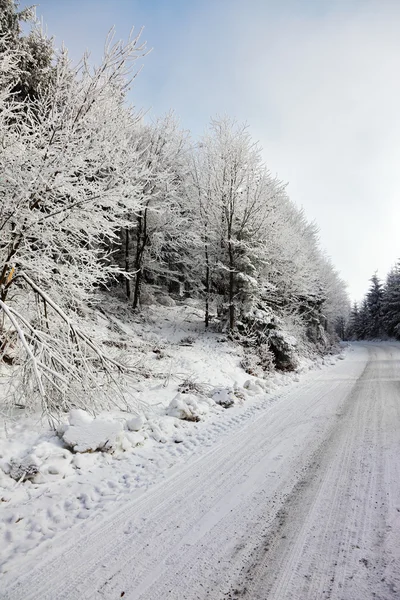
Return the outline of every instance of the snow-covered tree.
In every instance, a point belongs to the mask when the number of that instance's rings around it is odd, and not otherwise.
[[[390,271],[387,276],[383,292],[382,305],[382,328],[386,335],[393,337],[400,338],[400,263],[398,262]]]
[[[371,339],[380,338],[382,331],[382,325],[381,321],[382,317],[382,309],[383,293],[384,295],[382,284],[376,273],[371,278],[371,285],[366,297],[368,320],[366,336]]]
[[[346,330],[346,338],[350,340],[355,340],[359,338],[359,310],[358,303],[354,302],[351,308]]]
[[[326,330],[331,333],[335,332],[341,339],[345,339],[347,325],[350,315],[351,308],[346,285],[337,272],[328,258],[322,256],[320,269],[321,277],[321,289],[323,290],[324,300],[321,309]]]
[[[358,339],[363,340],[369,338],[370,326],[370,318],[368,305],[366,297],[364,298],[359,308],[358,331]]]
[[[13,72],[11,92],[13,92],[12,100],[27,101],[37,98],[38,93],[48,85],[54,73],[52,63],[54,56],[52,40],[45,35],[36,19],[34,7],[19,10],[19,3],[14,0],[0,0],[0,55],[11,51],[14,56],[16,67]],[[23,30],[24,24],[25,26],[26,34]]]
[[[208,299],[212,289],[223,299],[222,311],[226,316],[227,328],[232,331],[242,310],[257,294],[259,279],[264,259],[264,246],[267,221],[275,205],[284,194],[284,186],[270,175],[262,161],[260,147],[251,140],[247,127],[226,118],[212,120],[210,129],[200,143],[193,167],[193,177],[194,195],[197,199],[198,220],[201,225],[199,233],[203,242],[204,273],[206,300],[206,324],[208,320]]]
[[[205,321],[208,325],[210,302],[216,297],[222,301],[221,315],[230,331],[238,329],[243,341],[247,339],[258,345],[268,344],[274,351],[277,362],[285,366],[291,364],[290,345],[283,342],[284,336],[280,328],[285,321],[292,320],[298,324],[297,329],[315,343],[324,341],[338,329],[343,335],[343,325],[348,316],[349,308],[345,286],[328,260],[321,255],[316,225],[308,222],[303,212],[293,205],[286,194],[285,185],[271,176],[263,163],[259,146],[251,140],[247,128],[227,119],[212,120],[210,129],[201,141],[193,158],[191,194],[197,201],[197,231],[203,257],[201,270],[196,272],[202,283],[206,302]]]
[[[142,168],[138,154],[132,153],[130,142],[137,126],[137,116],[125,103],[125,93],[135,62],[145,51],[137,36],[126,43],[114,43],[111,35],[107,41],[103,63],[97,68],[91,69],[86,56],[77,68],[72,68],[65,51],[60,54],[54,67],[54,74],[48,86],[37,90],[37,96],[22,104],[9,88],[3,95],[0,107],[0,128],[2,139],[0,150],[1,179],[0,184],[0,299],[2,312],[17,333],[27,356],[25,364],[33,369],[32,385],[25,390],[31,401],[38,392],[46,408],[65,407],[70,403],[75,381],[85,385],[88,395],[95,378],[94,362],[99,361],[106,368],[113,366],[95,348],[90,339],[73,326],[67,311],[80,311],[91,301],[98,286],[120,272],[104,250],[108,241],[115,239],[119,229],[128,223],[128,216],[139,208],[139,192],[136,182]],[[84,394],[75,387],[74,404],[85,402]],[[34,303],[28,306],[30,296]]]
[[[180,281],[183,269],[184,253],[183,248],[187,245],[190,234],[188,230],[188,214],[185,190],[189,160],[189,139],[187,133],[180,129],[178,120],[170,113],[149,125],[143,123],[137,129],[134,141],[135,152],[139,152],[143,170],[141,176],[136,178],[135,183],[138,190],[139,207],[130,214],[130,223],[121,233],[123,241],[125,266],[127,271],[132,273],[133,287],[128,279],[126,289],[128,298],[132,298],[134,310],[139,306],[142,281],[169,284]]]

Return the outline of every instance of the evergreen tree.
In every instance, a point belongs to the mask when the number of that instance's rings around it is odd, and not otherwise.
[[[351,340],[355,340],[359,339],[360,316],[357,302],[354,302],[353,306],[351,310],[348,326],[346,333],[346,337]]]
[[[361,340],[368,339],[369,335],[370,325],[369,313],[367,300],[368,299],[364,298],[361,305],[359,309],[358,323],[357,332],[357,339]]]
[[[50,80],[55,72],[52,63],[54,56],[52,40],[46,37],[36,20],[34,7],[18,10],[19,4],[16,0],[0,0],[0,58],[7,53],[12,53],[16,62],[11,85],[12,98],[22,102],[27,100],[31,101],[35,100],[43,89],[49,85]],[[22,28],[24,22],[28,27],[28,33],[24,36]]]
[[[387,277],[382,300],[382,329],[388,336],[400,339],[400,260],[395,267],[390,271]]]
[[[366,297],[367,313],[367,317],[366,336],[371,339],[380,338],[382,331],[382,327],[381,323],[382,313],[383,287],[375,272],[371,279],[371,285]]]

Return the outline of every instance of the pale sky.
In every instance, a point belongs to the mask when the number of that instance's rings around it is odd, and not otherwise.
[[[400,207],[400,0],[38,0],[38,15],[42,17],[58,46],[64,41],[72,56],[77,59],[85,49],[91,50],[93,62],[99,61],[107,31],[115,24],[118,38],[126,38],[131,27],[145,26],[143,37],[154,50],[143,60],[144,68],[130,94],[136,107],[150,108],[149,117],[162,114],[173,108],[184,126],[199,136],[213,115],[226,114],[248,123],[253,137],[262,143],[265,161],[271,172],[289,184],[288,193],[293,201],[304,208],[308,217],[319,224],[321,244],[349,286],[349,292],[353,300],[362,299],[374,270],[383,278],[400,255],[399,219]]]

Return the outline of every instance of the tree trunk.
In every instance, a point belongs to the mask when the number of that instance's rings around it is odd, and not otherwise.
[[[137,216],[137,238],[136,245],[135,268],[136,273],[134,290],[133,305],[133,310],[136,310],[140,301],[140,293],[143,276],[143,259],[146,246],[148,242],[147,227],[147,206],[143,212]]]
[[[4,303],[6,300],[10,285],[11,285],[13,280],[12,278],[14,269],[12,267],[11,263],[18,250],[23,239],[23,234],[24,228],[14,239],[11,247],[8,251],[8,254],[3,265],[0,275],[0,298]],[[11,226],[13,233],[15,230],[15,225],[13,222]]]
[[[126,273],[129,273],[129,240],[130,242],[129,228],[126,228],[125,233],[125,269]],[[127,276],[126,279],[126,294],[129,301],[131,297],[131,285],[130,280]]]
[[[136,274],[134,290],[133,307],[134,310],[136,310],[138,306],[140,298],[140,290],[142,278],[142,272],[140,269]]]
[[[228,241],[229,263],[229,329],[231,333],[235,326],[235,318],[234,295],[234,266],[233,249],[230,237]]]
[[[205,327],[208,328],[209,324],[209,306],[210,284],[210,269],[209,260],[208,241],[207,234],[205,234],[205,247],[204,245],[205,255],[206,270],[205,279],[205,289],[206,293],[205,302]]]

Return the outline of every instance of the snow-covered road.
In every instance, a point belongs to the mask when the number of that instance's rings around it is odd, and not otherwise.
[[[90,599],[165,600],[223,599],[274,600],[305,599],[364,600],[400,599],[400,347],[388,344],[355,345],[346,359],[291,388],[280,401],[255,413],[198,457],[192,456],[183,467],[172,469],[169,477],[80,535],[75,529],[55,538],[49,547],[40,549],[27,558],[24,572],[4,575],[0,597],[9,600],[81,600]]]

